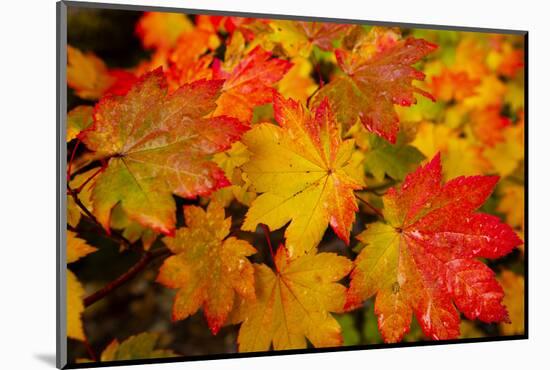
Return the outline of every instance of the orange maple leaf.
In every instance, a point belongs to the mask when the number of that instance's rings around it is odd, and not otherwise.
[[[202,80],[184,85],[169,95],[163,71],[157,69],[141,78],[125,96],[111,96],[100,101],[95,108],[94,124],[78,136],[89,148],[107,160],[107,168],[97,177],[92,192],[94,214],[105,229],[109,231],[112,208],[119,203],[129,218],[162,233],[173,233],[175,225],[175,204],[172,193],[189,198],[209,194],[213,191],[229,184],[222,170],[211,161],[211,155],[228,149],[249,128],[235,119],[224,116],[203,118],[214,110],[223,82],[219,80],[206,81]]]
[[[166,259],[160,269],[157,281],[170,288],[178,289],[172,311],[172,320],[181,320],[195,313],[202,306],[208,323],[213,335],[217,333],[226,320],[233,306],[236,294],[247,299],[254,299],[254,284],[253,267],[246,257],[256,253],[255,248],[247,242],[233,237],[226,238],[230,231],[231,223],[231,217],[225,219],[223,206],[212,201],[205,212],[202,208],[194,206],[184,207],[184,213],[187,226],[177,230],[174,237],[167,237],[162,240],[175,255]]]
[[[244,122],[251,122],[254,107],[271,102],[275,91],[273,85],[282,79],[285,74],[292,66],[290,62],[280,59],[272,57],[272,53],[257,47],[244,56],[231,72],[223,71],[220,60],[215,61],[213,67],[213,78],[226,79],[221,94],[217,102],[218,106],[214,114],[217,115],[226,115],[237,118]]]

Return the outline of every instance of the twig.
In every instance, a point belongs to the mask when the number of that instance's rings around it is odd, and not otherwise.
[[[91,212],[82,202],[79,198],[77,192],[73,189],[67,184],[67,191],[74,201],[78,206],[85,214],[88,217],[96,224],[100,226],[100,228],[106,232],[108,236],[116,240],[120,243],[125,247],[130,248],[133,244],[121,234],[113,230],[109,232],[106,231],[101,224],[97,219]]]
[[[383,220],[385,220],[383,213],[377,208],[372,205],[368,202],[356,194],[357,199],[358,199],[370,209],[379,217]]]
[[[133,278],[147,266],[151,262],[157,258],[170,254],[170,251],[166,248],[162,248],[153,251],[149,251],[144,253],[138,262],[127,271],[114,280],[110,282],[105,286],[99,290],[85,298],[84,299],[84,306],[87,307],[100,300],[125,283]]]

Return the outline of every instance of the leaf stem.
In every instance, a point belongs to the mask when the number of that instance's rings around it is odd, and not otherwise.
[[[270,237],[270,231],[268,226],[264,224],[260,224],[264,232],[265,237],[267,241],[272,259],[274,265],[277,272],[279,272],[278,266],[277,265],[275,261],[275,256]]]
[[[74,147],[73,148],[70,159],[68,164],[67,173],[67,182],[69,182],[71,177],[71,171],[73,160],[74,162],[75,155],[80,143],[80,139],[78,137]]]
[[[97,361],[97,356],[95,352],[89,342],[87,338],[85,337],[83,343],[89,356],[92,361]]]
[[[135,264],[127,271],[114,280],[110,282],[104,287],[92,294],[84,298],[84,306],[88,307],[109,294],[140,273],[151,262],[160,257],[170,254],[170,250],[166,248],[160,248],[153,251],[148,251],[143,254],[139,261]]]
[[[383,215],[382,211],[377,208],[362,198],[356,194],[356,198],[358,199],[370,209],[380,218],[385,221],[384,215]]]

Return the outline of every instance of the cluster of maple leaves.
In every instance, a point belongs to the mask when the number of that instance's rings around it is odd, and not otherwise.
[[[171,251],[159,270],[157,282],[176,291],[171,319],[183,320],[201,309],[213,335],[224,325],[239,324],[238,350],[244,352],[316,347],[342,346],[342,328],[332,314],[356,310],[373,296],[379,331],[385,342],[401,342],[415,316],[425,336],[434,340],[458,338],[462,314],[468,319],[490,323],[522,321],[523,312],[516,309],[524,297],[506,294],[502,286],[523,289],[522,276],[505,270],[498,283],[494,273],[482,260],[502,257],[523,244],[523,55],[518,40],[500,35],[460,34],[456,32],[415,31],[404,37],[399,29],[325,23],[163,13],[145,13],[136,25],[136,34],[152,56],[131,70],[111,69],[94,54],[68,46],[67,80],[76,95],[94,104],[78,106],[67,113],[67,141],[70,147],[68,171],[67,263],[73,262],[97,250],[77,234],[82,216],[97,222],[108,234],[115,232],[148,251],[157,240]],[[250,241],[234,237],[232,218],[224,210],[233,202],[245,208],[245,216],[238,228],[247,232],[284,229],[284,244],[271,247],[271,260],[255,264],[248,259],[259,251]],[[155,350],[156,336],[144,333],[121,344],[115,341],[100,355],[103,361],[173,355],[171,351]],[[84,287],[68,269],[68,337],[85,341],[82,321]],[[361,230],[354,260],[320,249],[328,228],[349,247],[355,219],[360,212],[379,220],[355,227]],[[496,188],[500,201],[493,213],[505,215],[506,224],[497,216],[479,211]],[[198,201],[183,208],[184,226],[178,227],[175,196]],[[518,325],[509,334],[523,331]],[[515,309],[509,314],[504,302]],[[330,66],[328,74],[321,66]]]

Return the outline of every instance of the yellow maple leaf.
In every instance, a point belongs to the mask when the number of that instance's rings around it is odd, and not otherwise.
[[[480,83],[475,90],[475,95],[465,98],[463,104],[470,109],[479,108],[494,105],[499,105],[504,98],[507,92],[507,86],[496,76],[492,74],[491,75],[487,75],[481,79]]]
[[[275,117],[280,126],[266,123],[257,125],[243,137],[243,142],[251,153],[250,160],[242,168],[250,180],[255,191],[261,194],[253,202],[247,213],[242,229],[248,231],[254,231],[259,223],[264,223],[272,229],[278,229],[291,221],[285,232],[287,249],[292,256],[299,256],[315,248],[321,239],[329,223],[340,238],[349,244],[349,235],[357,207],[354,192],[363,186],[357,179],[357,163],[353,161],[354,145],[353,140],[342,141],[339,127],[326,100],[313,112],[309,112],[300,104],[277,95],[274,100]]]
[[[524,186],[512,183],[507,183],[500,189],[501,199],[497,209],[498,211],[505,214],[507,223],[513,227],[523,229],[524,223],[524,205],[525,201],[524,194]]]
[[[250,159],[250,154],[246,147],[240,142],[235,142],[229,150],[225,152],[215,154],[213,160],[224,172],[226,177],[231,180],[231,185],[227,187],[218,190],[211,196],[219,202],[226,208],[234,198],[241,203],[248,206],[255,199],[256,195],[253,191],[250,191],[250,182],[242,176],[242,170],[239,168]]]
[[[66,290],[67,298],[67,337],[81,341],[85,341],[85,336],[82,323],[81,316],[84,310],[83,298],[85,293],[84,289],[74,274],[69,270],[67,270],[67,292]]]
[[[492,147],[486,147],[483,153],[497,173],[503,177],[510,175],[518,166],[524,157],[524,127],[523,123],[506,127],[503,132],[504,140],[503,142],[498,143]]]
[[[448,146],[442,157],[444,169],[444,175],[445,179],[450,179],[462,176],[471,176],[486,173],[489,167],[488,163],[484,159],[482,155],[481,148],[464,138],[452,138],[449,142]]]
[[[75,262],[79,259],[93,252],[97,251],[97,248],[90,246],[84,239],[78,238],[76,233],[68,230],[67,233],[67,263]]]
[[[280,53],[292,58],[298,56],[307,58],[312,52],[314,45],[324,50],[330,50],[332,47],[332,42],[340,38],[353,27],[345,24],[283,20],[273,20],[268,23],[269,27],[262,29],[258,36],[254,42],[261,45],[268,50],[273,50],[277,49]]]
[[[83,298],[85,293],[84,289],[74,273],[67,269],[66,293],[67,295],[67,336],[70,338],[83,341],[85,340],[85,335],[82,323],[81,316],[84,310]],[[77,237],[75,232],[67,231],[67,263],[71,263],[97,250],[96,248],[90,246],[83,240]]]
[[[460,176],[479,174],[486,172],[488,165],[482,156],[481,149],[472,142],[466,138],[459,137],[456,131],[445,125],[427,122],[423,122],[419,125],[417,134],[415,139],[411,144],[420,150],[426,158],[432,158],[437,152],[441,152],[445,179],[449,179]]]
[[[316,347],[332,347],[342,345],[342,335],[340,326],[330,312],[342,312],[345,299],[346,288],[337,282],[351,271],[351,261],[344,257],[331,253],[308,254],[295,259],[290,259],[284,246],[280,246],[274,259],[276,272],[262,264],[254,265],[255,272],[256,298],[254,302],[243,301],[234,314],[236,322],[243,321],[238,336],[239,352],[268,351],[272,343],[275,350],[306,348],[306,338]]]

